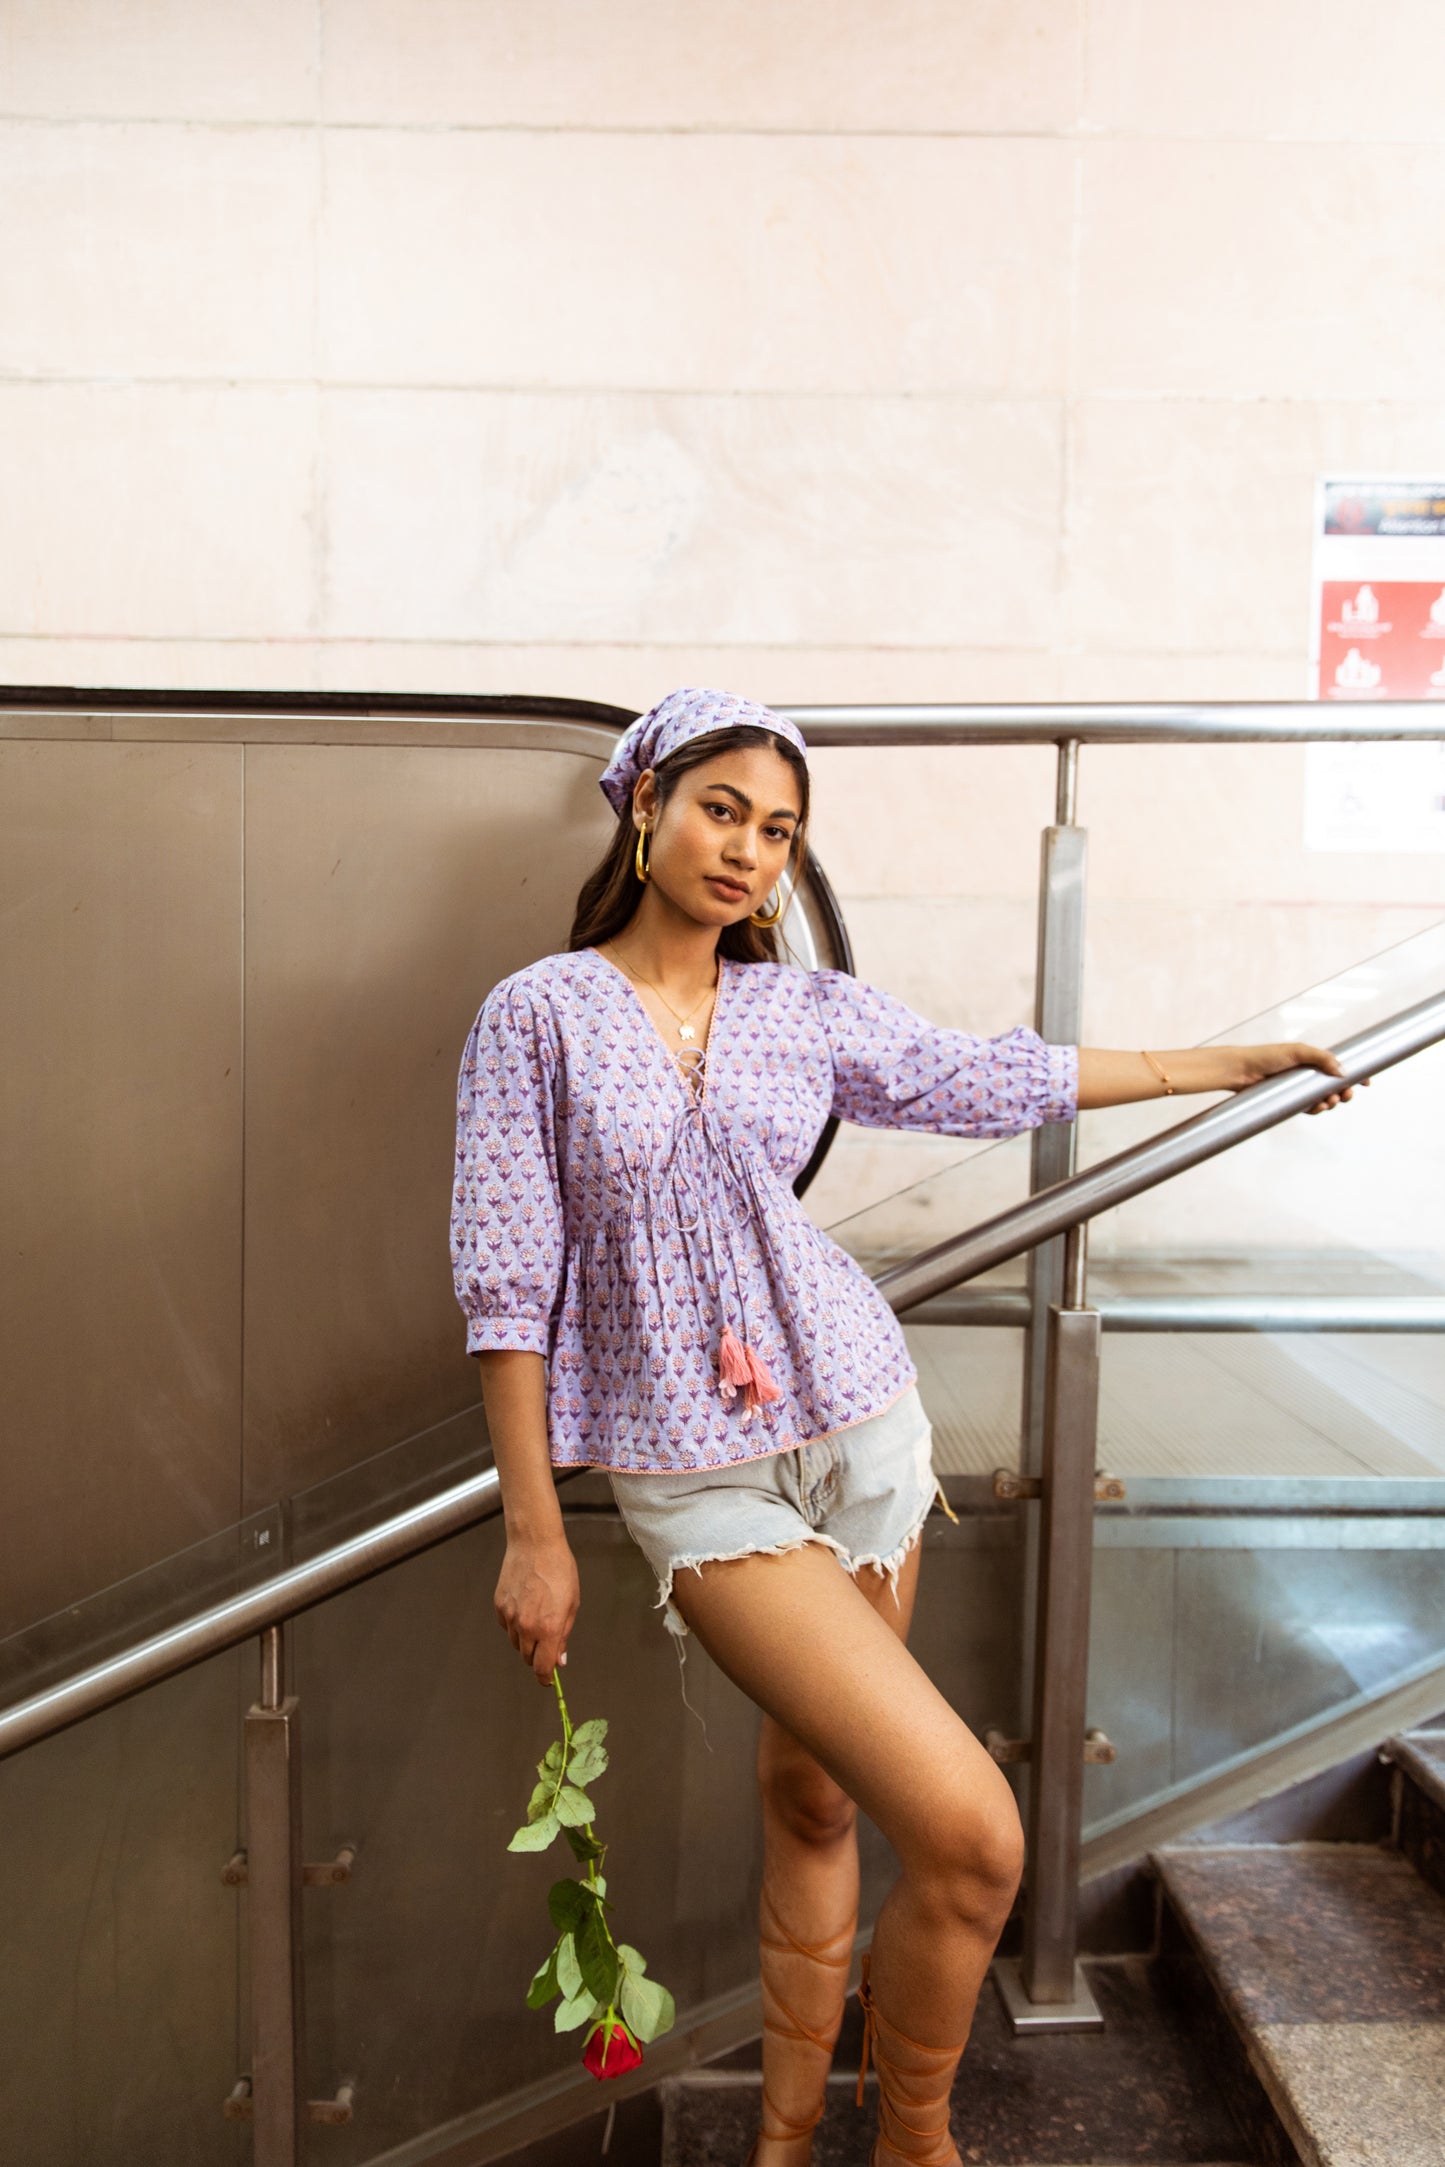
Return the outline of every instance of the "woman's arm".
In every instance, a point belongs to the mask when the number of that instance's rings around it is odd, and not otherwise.
[[[1278,1044],[1247,1046],[1211,1046],[1167,1050],[1149,1049],[1158,1071],[1142,1052],[1080,1048],[1078,1054],[1078,1106],[1081,1111],[1169,1095],[1158,1070],[1162,1070],[1177,1095],[1218,1091],[1237,1091],[1267,1077],[1295,1067],[1312,1066],[1331,1076],[1343,1073],[1333,1052],[1298,1041]],[[1306,1109],[1313,1114],[1352,1098],[1352,1086]]]
[[[566,1643],[580,1604],[580,1584],[575,1560],[567,1542],[549,1456],[542,1356],[505,1348],[478,1356],[490,1439],[501,1482],[507,1546],[493,1601],[499,1624],[542,1683],[551,1685],[555,1664],[565,1661]]]

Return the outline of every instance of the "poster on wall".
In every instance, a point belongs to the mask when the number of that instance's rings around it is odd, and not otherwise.
[[[1436,477],[1364,475],[1322,477],[1316,488],[1311,650],[1314,697],[1342,705],[1404,699],[1441,702],[1445,731],[1445,472]],[[1313,745],[1307,751],[1305,846],[1317,850],[1445,851],[1445,745],[1424,742]]]

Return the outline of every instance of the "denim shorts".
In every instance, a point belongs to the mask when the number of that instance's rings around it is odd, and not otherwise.
[[[619,1513],[656,1575],[664,1626],[677,1637],[680,1661],[688,1628],[670,1595],[676,1570],[757,1553],[777,1554],[811,1541],[832,1548],[841,1567],[853,1575],[866,1564],[886,1572],[896,1605],[898,1573],[937,1498],[948,1508],[932,1466],[932,1428],[914,1384],[881,1413],[826,1437],[731,1465],[692,1472],[648,1474],[608,1471]]]

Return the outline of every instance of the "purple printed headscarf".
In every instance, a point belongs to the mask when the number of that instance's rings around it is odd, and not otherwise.
[[[692,738],[730,726],[751,725],[768,729],[790,741],[806,757],[806,744],[799,730],[788,718],[743,697],[715,689],[688,687],[673,691],[629,726],[618,742],[611,760],[599,779],[601,788],[619,815],[627,811],[638,776]]]

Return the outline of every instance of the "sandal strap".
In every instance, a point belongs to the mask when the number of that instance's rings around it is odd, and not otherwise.
[[[763,1889],[772,1921],[785,1938],[781,1940],[759,1933],[760,1947],[804,1956],[824,1967],[847,1969],[851,1961],[855,1920],[821,1942],[812,1945],[796,1938],[781,1919],[766,1883]],[[814,2030],[789,2005],[771,1979],[765,1979],[766,1994],[789,2021],[782,2025],[770,2014],[765,1997],[763,2021],[764,2030],[779,2036],[807,2042],[831,2058],[835,2042]],[[788,2118],[779,2111],[763,2086],[762,2105],[782,2128],[765,2133],[779,2141],[808,2136],[826,2111],[826,2093],[817,2108],[806,2120],[790,2124]],[[823,1952],[846,1935],[848,1945],[842,1954],[828,1955]]]
[[[952,2152],[954,2148],[947,2130],[923,2130],[908,2122],[897,2108],[884,2075],[885,2067],[892,2076],[887,2049],[877,2029],[881,2023],[903,2043],[923,2054],[941,2056],[939,2075],[949,2061],[956,2063],[967,2041],[957,2047],[941,2047],[914,2040],[876,2007],[869,1978],[871,1952],[863,1952],[858,1996],[864,2019],[855,2102],[860,2109],[864,2103],[864,2082],[871,2047],[880,2094],[892,2120],[902,2129],[934,2148],[942,2140]],[[883,2141],[902,2158],[913,2160],[917,2167],[937,2167],[937,2150],[929,2154],[914,2153],[897,2144],[886,2131],[882,2131]]]

